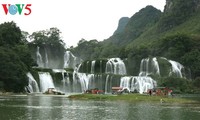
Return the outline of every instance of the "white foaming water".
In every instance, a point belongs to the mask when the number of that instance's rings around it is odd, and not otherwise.
[[[156,57],[155,56],[152,60],[152,66],[155,73],[156,74],[160,76],[160,70],[158,62]]]
[[[159,64],[156,57],[155,57],[151,59],[150,58],[142,59],[140,66],[140,71],[139,76],[147,76],[152,74],[155,75],[159,75],[160,77],[160,71]],[[169,69],[170,73],[165,73],[168,74],[170,75],[168,76],[175,75],[178,77],[182,78],[183,76],[182,71],[184,68],[184,66],[179,63],[175,61],[166,59],[167,58],[159,57],[163,60],[171,64],[171,68],[170,71]]]
[[[123,61],[119,58],[111,58],[111,60],[110,58],[106,64],[106,73],[109,73],[122,75],[128,74],[126,72],[126,67]]]
[[[154,80],[150,77],[132,76],[125,76],[127,77],[123,77],[121,78],[120,87],[125,88],[126,88],[130,91],[135,91],[135,90],[141,94],[148,91],[148,89],[152,89],[153,88],[157,86],[155,85],[157,85],[155,80]]]
[[[73,55],[70,51],[66,51],[64,55],[64,66],[62,67],[67,68],[75,68],[77,63],[78,65],[81,61],[82,60]]]
[[[47,51],[45,48],[45,66],[43,67],[49,68],[49,64]]]
[[[62,69],[53,69],[51,70],[55,73],[59,73],[66,72],[66,70]]]
[[[107,75],[106,78],[105,89],[105,93],[108,93],[108,85],[109,75]]]
[[[93,78],[93,74],[89,74],[87,75],[84,73],[77,73],[77,76],[81,85],[81,89],[83,93],[84,91],[88,90],[89,86],[88,88],[89,82],[89,81],[91,78],[92,76]]]
[[[184,69],[184,66],[179,63],[175,61],[169,60],[170,64],[171,62],[172,68],[172,72],[171,70],[170,75],[172,75],[172,73],[176,74],[178,78],[179,77],[182,78],[183,76],[181,70]]]
[[[93,62],[92,60],[91,67],[91,73],[94,73],[95,71],[95,61],[96,63],[95,59]]]
[[[40,48],[41,47],[37,47],[37,52],[36,53],[37,59],[37,63],[39,67],[44,67],[44,63],[41,55],[39,50]]]
[[[147,76],[152,74],[156,74],[160,76],[160,71],[158,62],[156,57],[155,57],[151,59],[150,58],[142,59],[140,66],[140,71],[139,76]]]
[[[40,86],[41,92],[44,92],[48,90],[48,88],[55,88],[52,77],[49,72],[38,72],[40,81]]]
[[[29,79],[29,84],[27,90],[28,88],[29,92],[33,93],[34,92],[39,92],[39,88],[37,83],[36,80],[35,80],[30,72],[29,73],[28,71],[27,76]]]

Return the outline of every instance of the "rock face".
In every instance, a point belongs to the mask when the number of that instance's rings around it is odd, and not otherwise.
[[[164,11],[167,12],[165,11],[169,11],[173,4],[172,0],[166,0],[166,3]]]
[[[122,33],[124,30],[126,26],[130,19],[131,18],[126,17],[122,17],[119,21],[118,26],[116,30],[113,35],[120,33]]]
[[[193,12],[197,10],[198,8],[199,10],[200,4],[200,0],[166,0],[165,10],[163,11],[168,12],[174,10],[172,9],[181,8],[186,8],[189,9],[187,8],[191,9],[188,11],[192,10]]]

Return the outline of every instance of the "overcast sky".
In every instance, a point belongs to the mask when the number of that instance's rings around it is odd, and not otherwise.
[[[0,0],[2,4],[32,4],[31,9],[32,10],[31,14],[27,16],[23,15],[18,15],[18,13],[15,15],[5,15],[2,5],[0,7],[0,23],[8,22],[9,21],[13,21],[17,23],[21,30],[29,32],[31,34],[36,31],[48,29],[52,27],[57,27],[62,33],[61,35],[63,39],[68,46],[76,46],[78,41],[82,38],[89,40],[93,39],[102,40],[107,38],[111,36],[116,29],[118,24],[119,19],[122,17],[130,17],[140,10],[148,5],[152,5],[158,9],[163,11],[166,0]],[[23,10],[22,13],[26,11],[27,10]]]

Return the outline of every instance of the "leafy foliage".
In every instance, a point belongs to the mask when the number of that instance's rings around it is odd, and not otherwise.
[[[16,26],[17,25],[13,22],[5,22],[5,23],[0,25],[0,46],[4,46],[11,47],[15,46],[16,44],[20,44],[21,42],[21,37],[22,37],[20,28]]]
[[[50,28],[49,30],[47,29],[48,30],[43,30],[36,32],[32,33],[32,35],[30,35],[30,39],[31,39],[33,44],[38,44],[36,45],[41,46],[43,44],[49,45],[53,45],[59,47],[63,46],[61,47],[63,47],[64,43],[62,39],[61,38],[60,33],[61,33],[59,29],[55,28]]]
[[[32,58],[30,56],[30,52],[26,43],[23,41],[21,31],[19,27],[18,28],[14,22],[7,22],[9,23],[4,23],[0,25],[0,80],[1,86],[0,84],[0,89],[4,91],[19,92],[20,92],[24,91],[24,87],[27,86],[28,82],[28,80],[26,76],[26,73],[30,70],[33,63],[34,63]]]
[[[197,0],[171,0],[171,2],[169,2],[169,4],[165,6],[165,10],[164,14],[161,19],[159,25],[159,29],[160,27],[161,32],[166,31],[175,27],[176,26],[177,26],[184,22],[188,19],[193,15],[194,15],[194,14],[197,9],[199,1]]]

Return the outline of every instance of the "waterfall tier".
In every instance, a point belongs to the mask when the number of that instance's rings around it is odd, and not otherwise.
[[[157,84],[155,80],[154,80],[150,77],[143,76],[145,77],[137,76],[125,76],[127,77],[122,77],[120,83],[120,87],[125,88],[126,88],[130,91],[135,92],[139,92],[141,94],[148,91],[148,89],[152,89],[157,86]]]
[[[28,92],[32,93],[35,92],[39,92],[39,88],[37,82],[36,81],[30,72],[28,72],[27,75],[29,82],[27,83],[29,83],[27,87],[26,87],[28,91]]]
[[[40,85],[41,92],[44,92],[48,90],[48,88],[55,88],[52,77],[49,72],[39,72],[38,75],[39,73]]]
[[[185,77],[183,71],[184,73],[184,66],[179,63],[175,61],[166,59],[167,58],[160,57],[158,58],[155,57],[151,58],[146,58],[141,60],[140,69],[139,77],[140,76],[147,76],[152,75],[163,76],[161,77],[166,76],[170,76],[181,77],[179,78]]]

